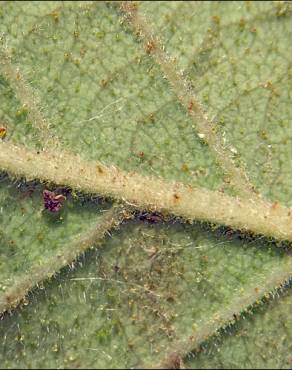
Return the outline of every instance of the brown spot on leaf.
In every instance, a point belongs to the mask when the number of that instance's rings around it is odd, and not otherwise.
[[[101,166],[97,165],[97,172],[100,174],[104,174],[104,171]]]
[[[145,212],[143,212],[138,216],[141,221],[147,222],[151,224],[155,224],[163,221],[163,216],[160,214],[156,212],[151,213]]]
[[[55,10],[56,11],[52,11],[49,15],[50,16],[54,19],[55,23],[58,23],[59,21],[59,13]]]
[[[191,100],[188,105],[188,110],[190,113],[193,109],[194,104],[192,100]]]
[[[185,164],[184,163],[181,167],[182,171],[184,172],[188,172],[189,170],[188,166]]]
[[[145,45],[145,49],[147,54],[150,54],[156,47],[157,46],[155,41],[153,39],[148,41],[147,41]]]
[[[101,87],[104,87],[102,88],[106,87],[107,83],[108,85],[108,80],[102,79],[100,82]]]
[[[7,131],[6,128],[2,127],[0,127],[0,139],[3,139],[6,135]]]
[[[180,198],[181,197],[177,194],[175,192],[173,196],[175,201],[178,201]]]
[[[123,12],[127,13],[128,16],[133,17],[137,11],[138,7],[137,2],[135,1],[125,1],[121,3],[120,8]]]
[[[220,23],[220,17],[216,15],[212,16],[212,21],[217,24],[219,25]]]
[[[174,352],[170,354],[165,362],[165,367],[169,369],[183,369],[185,368],[182,357],[178,353]]]

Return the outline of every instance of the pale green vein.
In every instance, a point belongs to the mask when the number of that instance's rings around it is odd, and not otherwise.
[[[11,56],[7,46],[4,45],[5,40],[2,36],[0,39],[0,70],[11,85],[22,104],[22,109],[26,111],[29,119],[38,132],[39,139],[44,146],[52,148],[58,146],[59,142],[58,138],[52,134],[49,124],[43,115],[40,109],[40,102],[38,97],[34,90],[29,85],[19,67],[13,65]]]
[[[289,279],[291,275],[292,265],[290,260],[285,267],[282,266],[275,268],[262,284],[257,284],[257,288],[253,287],[248,289],[235,298],[227,305],[213,315],[212,318],[202,324],[199,328],[186,338],[178,340],[171,344],[171,345],[163,359],[158,365],[148,364],[143,367],[147,368],[174,368],[174,360],[182,359],[189,353],[195,350],[205,341],[215,334],[221,329],[234,322],[239,315],[248,310],[252,305],[259,303],[263,297],[269,297],[275,289],[281,288]]]
[[[137,4],[133,2],[122,2],[121,9],[125,14],[128,21],[133,27],[135,32],[141,39],[144,45],[145,51],[152,56],[155,61],[160,67],[163,74],[168,81],[175,92],[179,101],[184,107],[192,119],[197,131],[199,137],[203,140],[207,142],[225,173],[225,181],[231,184],[236,191],[243,197],[260,199],[260,195],[256,193],[253,185],[251,184],[245,171],[242,167],[237,167],[233,159],[234,155],[232,151],[233,147],[226,145],[222,134],[206,114],[203,107],[193,92],[190,88],[188,83],[179,72],[174,58],[167,54],[163,45],[158,36],[153,33],[150,26],[151,22],[142,14],[138,10]]]
[[[36,286],[40,285],[44,281],[52,277],[65,266],[73,263],[80,254],[84,253],[87,249],[95,247],[100,244],[104,237],[109,233],[111,229],[117,228],[121,224],[125,218],[128,218],[132,216],[122,207],[114,206],[109,210],[105,211],[104,215],[98,217],[98,220],[95,226],[90,230],[81,235],[75,242],[70,242],[60,249],[56,255],[49,258],[40,266],[34,266],[27,275],[19,279],[10,287],[6,291],[0,295],[0,313],[13,309],[20,303],[25,300],[27,293]]]

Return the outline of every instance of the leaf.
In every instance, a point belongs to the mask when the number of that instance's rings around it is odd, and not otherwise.
[[[89,251],[49,282],[40,283],[47,276],[55,275],[64,264],[57,264],[56,256],[72,250],[70,262],[88,247],[95,245],[105,232],[121,222],[121,217],[112,220],[112,205],[91,194],[84,194],[87,177],[81,173],[79,180],[68,168],[66,159],[74,154],[87,161],[98,161],[108,168],[118,167],[126,172],[201,188],[222,191],[229,195],[248,194],[256,209],[262,201],[244,180],[245,169],[257,190],[272,203],[271,211],[277,221],[279,209],[287,213],[276,201],[290,206],[289,143],[289,82],[291,65],[289,27],[290,18],[289,5],[269,3],[227,4],[176,2],[126,4],[90,3],[6,3],[2,4],[0,32],[4,32],[2,49],[0,118],[7,130],[5,141],[28,149],[55,153],[64,164],[59,170],[66,177],[72,176],[82,192],[68,194],[62,213],[55,215],[44,212],[41,190],[48,188],[58,192],[58,183],[24,183],[23,179],[2,179],[0,193],[0,204],[2,227],[0,279],[7,309],[7,288],[18,293],[11,301],[17,304],[27,291],[19,282],[25,282],[28,276],[38,276],[29,285],[41,283],[42,290],[34,289],[19,308],[3,317],[0,331],[2,339],[1,363],[8,367],[136,367],[181,363],[183,357],[236,318],[241,321],[241,314],[264,295],[283,284],[290,275],[291,263],[287,250],[262,237],[244,236],[238,232],[158,215],[158,225],[151,225],[151,216],[143,217],[136,211],[136,221],[127,222],[104,239],[101,248]],[[235,325],[232,341],[220,358],[223,368],[230,365],[230,353],[235,367],[250,367],[247,355],[252,354],[253,366],[287,366],[288,352],[270,353],[263,364],[258,347],[244,348]],[[285,312],[289,296],[274,302],[274,309],[264,300],[263,308],[251,314],[259,329],[266,325],[266,314],[278,319],[277,312]],[[190,366],[211,366],[217,357],[196,356]],[[247,325],[248,333],[261,344],[265,338],[272,345],[268,333],[254,334],[253,328]],[[279,338],[289,332],[286,326],[279,324],[275,329]],[[131,218],[132,209],[118,208],[124,219]],[[43,172],[54,170],[54,161],[43,165]],[[223,347],[231,339],[219,331]],[[146,198],[147,184],[143,179],[141,198]],[[166,56],[160,42],[177,60]],[[26,196],[24,188],[33,186],[33,193]],[[101,225],[101,234],[94,233],[96,224]],[[145,14],[150,35],[142,22]],[[245,354],[242,358],[237,353],[238,345]],[[285,323],[285,314],[280,316],[279,322]],[[44,266],[45,274],[41,274],[40,264]],[[210,136],[209,147],[204,140]]]
[[[185,365],[189,368],[201,368],[212,367],[217,368],[237,366],[239,363],[251,366],[256,363],[258,367],[269,368],[289,368],[291,360],[287,356],[287,350],[289,347],[289,337],[291,329],[287,321],[291,307],[291,300],[287,297],[282,297],[280,302],[276,299],[263,306],[257,311],[256,315],[246,318],[245,322],[241,321],[237,326],[230,331],[229,336],[225,338],[224,344],[220,347],[220,339],[213,342],[214,346],[206,346],[200,354],[192,360],[191,358]],[[280,318],[275,321],[275,317]],[[278,355],[274,356],[275,352]]]

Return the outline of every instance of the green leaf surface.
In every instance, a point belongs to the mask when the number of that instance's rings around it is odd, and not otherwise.
[[[154,220],[157,225],[152,225],[150,219],[126,221],[115,231],[105,222],[111,203],[96,196],[73,191],[67,198],[61,212],[53,214],[43,209],[42,190],[47,189],[58,191],[59,184],[28,182],[3,175],[0,184],[0,303],[7,302],[7,291],[16,292],[20,300],[26,292],[20,283],[37,273],[35,286],[18,309],[3,315],[0,327],[0,362],[4,368],[19,367],[109,368],[155,366],[165,363],[176,365],[186,355],[208,339],[205,349],[184,364],[193,367],[286,367],[291,363],[287,344],[291,329],[287,322],[289,315],[289,290],[272,302],[265,301],[244,320],[241,314],[264,295],[280,285],[291,270],[289,251],[264,237],[244,236],[238,232],[198,223],[190,224],[174,218]],[[184,108],[167,75],[151,55],[151,43],[143,43],[116,3],[98,2],[5,2],[0,5],[1,60],[0,65],[0,123],[7,131],[4,140],[39,150],[46,147],[58,154],[61,150],[78,155],[85,160],[97,160],[108,166],[115,166],[123,170],[232,194],[237,193],[226,181],[226,171],[221,168],[215,150],[206,145],[189,110]],[[169,65],[175,64],[202,105],[209,121],[214,122],[237,166],[245,169],[256,189],[277,207],[277,201],[291,207],[291,130],[288,119],[292,117],[291,98],[291,11],[288,3],[142,2],[137,4],[138,14],[147,17],[148,26],[157,35],[169,56]],[[91,232],[102,223],[108,231],[101,248],[78,255],[97,243]],[[213,334],[233,320],[232,312],[238,320],[228,335],[222,330],[217,340]],[[70,265],[56,263],[55,257],[71,250]],[[125,220],[131,216],[124,209]],[[50,282],[44,279],[56,275]],[[42,267],[49,273],[41,274]],[[261,355],[266,345],[265,358]]]
[[[186,368],[235,368],[239,367],[244,368],[276,368],[287,369],[291,368],[291,345],[290,341],[291,335],[291,323],[288,321],[291,314],[291,300],[288,295],[276,299],[259,307],[253,315],[247,316],[234,327],[223,335],[224,344],[218,339],[205,345],[195,357],[190,356],[185,364]],[[290,294],[288,289],[287,294]]]
[[[4,320],[2,339],[2,362],[7,366],[42,367],[45,362],[47,367],[80,367],[101,368],[136,367],[142,364],[149,366],[161,361],[174,343],[182,338],[187,338],[216,318],[216,313],[229,306],[236,295],[240,296],[247,290],[257,290],[275,267],[285,268],[285,260],[279,250],[268,248],[259,249],[255,242],[228,241],[222,236],[210,236],[210,231],[196,225],[186,226],[181,224],[149,225],[138,222],[126,224],[112,236],[105,240],[102,249],[89,253],[77,263],[74,272],[67,268],[53,283],[44,287],[44,293],[34,293],[31,304]],[[287,317],[281,316],[277,319],[284,325]],[[15,337],[15,330],[8,330],[12,326],[18,328],[19,332]],[[281,360],[286,359],[287,354],[280,352]],[[253,351],[252,342],[246,350]],[[38,357],[33,355],[37,349]]]
[[[260,191],[268,197],[291,205],[289,190],[292,181],[290,168],[291,152],[291,132],[289,124],[292,115],[291,100],[291,9],[287,3],[257,2],[236,3],[230,2],[226,5],[210,2],[191,4],[187,2],[142,2],[141,7],[151,19],[155,31],[162,39],[170,54],[176,57],[179,65],[190,78],[193,88],[209,114],[222,127],[228,143],[234,146],[247,167],[250,176]]]

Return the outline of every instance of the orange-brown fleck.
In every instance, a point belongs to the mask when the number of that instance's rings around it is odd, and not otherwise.
[[[176,202],[177,201],[180,199],[180,196],[177,194],[175,192],[173,196]]]
[[[84,57],[86,53],[86,49],[82,47],[80,50],[80,56],[83,57]]]
[[[108,85],[108,80],[102,79],[100,82],[101,87],[106,87],[107,83]]]
[[[182,171],[187,172],[189,171],[189,169],[187,165],[185,164],[184,163],[181,167]]]
[[[49,14],[53,19],[54,19],[55,23],[58,23],[59,19],[59,14],[56,10],[52,12]]]
[[[215,15],[213,16],[212,17],[212,21],[217,24],[220,24],[220,17],[216,15]]]
[[[273,87],[273,85],[271,81],[267,81],[263,86],[265,87],[263,88],[272,89]]]
[[[13,297],[9,296],[11,295],[6,295],[6,297],[5,297],[7,302],[10,303],[13,301]]]
[[[0,139],[3,139],[6,135],[7,131],[6,128],[2,127],[0,127]]]
[[[102,168],[98,165],[97,166],[97,170],[99,174],[103,174],[104,172]]]
[[[205,255],[203,256],[202,257],[202,261],[204,262],[208,262],[208,257],[209,256]]]
[[[187,190],[190,192],[194,191],[193,190],[192,186],[189,184],[187,184]]]
[[[191,100],[188,105],[188,110],[190,113],[193,109],[194,104],[192,100]]]
[[[182,358],[178,353],[174,352],[169,355],[165,365],[167,365],[166,367],[170,369],[182,369],[184,368],[184,364],[183,363]]]
[[[273,211],[274,210],[275,210],[279,208],[279,201],[278,203],[277,201],[273,203],[271,207]]]
[[[149,119],[153,124],[154,120],[154,115],[152,112],[149,116]]]
[[[146,42],[145,47],[146,53],[149,54],[156,48],[156,44],[154,40],[150,40]]]
[[[124,1],[123,3],[122,1],[121,7],[120,5],[121,10],[127,13],[128,13],[129,16],[133,16],[136,11],[137,13],[137,7],[138,9],[137,2],[135,1]]]
[[[245,19],[243,18],[241,18],[239,22],[239,26],[242,27],[244,27],[246,23]]]

